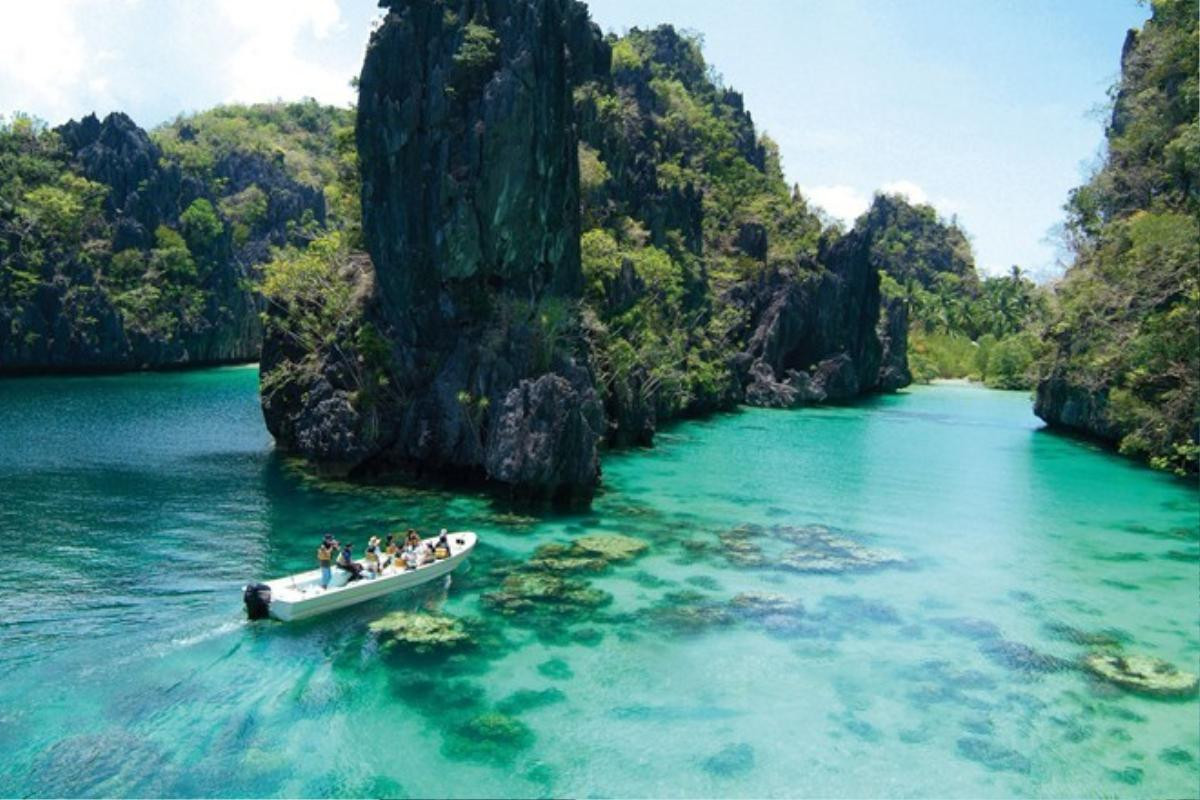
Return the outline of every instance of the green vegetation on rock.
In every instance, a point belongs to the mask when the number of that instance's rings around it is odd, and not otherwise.
[[[1143,30],[1129,32],[1122,55],[1122,76],[1114,90],[1114,105],[1108,129],[1106,160],[1090,181],[1073,192],[1067,206],[1066,237],[1075,259],[1057,291],[1058,308],[1049,325],[1050,351],[1038,389],[1036,412],[1051,424],[1088,433],[1116,443],[1121,452],[1179,474],[1196,473],[1200,454],[1200,261],[1200,142],[1197,65],[1197,3],[1193,0],[1156,0]]]
[[[941,220],[932,206],[911,204],[899,196],[879,195],[858,224],[878,231],[871,252],[873,264],[881,271],[884,296],[903,301],[909,313],[908,363],[914,380],[925,383],[938,378],[970,378],[1000,389],[1031,389],[1037,378],[1037,361],[1045,349],[1035,330],[1044,324],[1050,301],[1047,291],[1028,279],[1016,265],[1007,276],[979,277],[969,242],[955,220]]]
[[[327,209],[324,187],[334,185],[344,166],[336,148],[338,131],[350,124],[347,111],[305,103],[223,107],[178,120],[147,135],[123,114],[86,118],[52,129],[22,114],[0,124],[0,366],[14,371],[122,369],[257,358],[261,333],[251,283],[273,246],[303,245],[342,213],[357,216],[357,191],[352,204],[334,190]]]

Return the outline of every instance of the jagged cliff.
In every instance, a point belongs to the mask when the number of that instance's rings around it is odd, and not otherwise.
[[[258,153],[231,151],[209,165],[203,175],[165,155],[157,143],[124,114],[114,113],[101,120],[92,115],[50,131],[26,124],[4,130],[0,147],[7,196],[0,205],[0,372],[119,370],[252,360],[258,357],[261,335],[256,299],[249,285],[255,265],[267,257],[270,246],[285,243],[293,225],[305,219],[320,227],[325,218],[322,190],[295,182],[281,163]],[[240,228],[228,200],[255,194],[261,206]]]
[[[580,291],[578,184],[572,86],[607,67],[607,50],[582,5],[569,0],[464,0],[456,3],[396,2],[371,39],[360,80],[357,138],[362,181],[363,238],[370,257],[374,290],[362,309],[358,330],[370,330],[380,343],[375,356],[387,387],[365,403],[355,376],[347,376],[340,353],[321,357],[315,391],[295,392],[296,380],[263,395],[267,422],[281,445],[344,470],[383,469],[494,481],[521,495],[565,500],[588,499],[598,479],[597,445],[603,420],[580,336],[576,304]],[[264,374],[280,374],[306,357],[290,350],[285,325],[270,325],[263,360]],[[344,436],[309,437],[309,421],[331,416],[344,421]],[[364,357],[360,346],[350,360]]]
[[[576,90],[582,134],[585,275],[599,380],[609,421],[609,442],[649,444],[657,422],[744,403],[778,406],[847,401],[863,393],[906,385],[905,335],[889,335],[887,376],[880,376],[884,335],[907,326],[906,309],[898,303],[880,330],[880,285],[872,248],[885,226],[873,217],[849,235],[826,230],[802,196],[785,184],[775,144],[758,134],[740,94],[713,81],[696,41],[666,25],[646,31],[636,29],[613,41],[613,70]]]
[[[826,231],[802,197],[785,185],[774,145],[757,135],[739,94],[713,84],[696,43],[668,26],[604,40],[574,0],[461,0],[455,3],[396,2],[372,37],[359,83],[357,139],[362,201],[362,235],[331,237],[268,268],[268,313],[262,363],[264,416],[279,445],[337,473],[393,472],[493,483],[522,498],[583,501],[599,482],[598,447],[651,442],[661,421],[749,402],[770,405],[837,402],[906,384],[904,305],[896,304],[884,318],[871,230]]]

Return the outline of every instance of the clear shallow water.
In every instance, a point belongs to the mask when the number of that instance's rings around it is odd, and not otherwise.
[[[1125,648],[1159,655],[1192,672],[1200,670],[1200,503],[1194,489],[1081,444],[1041,432],[1024,395],[957,386],[922,388],[853,408],[787,412],[756,410],[680,425],[660,435],[657,449],[605,458],[605,491],[588,514],[525,518],[472,495],[321,484],[274,456],[259,414],[253,368],[158,375],[0,382],[0,530],[9,546],[10,570],[0,600],[0,795],[434,796],[1195,796],[1200,782],[1200,702],[1161,702],[1107,689],[1066,665],[1087,651],[1053,624],[1128,638]],[[243,622],[241,584],[308,566],[315,540],[328,528],[355,539],[408,524],[475,528],[484,540],[469,570],[452,581],[295,626]],[[498,587],[502,568],[544,544],[596,532],[622,532],[651,542],[645,557],[581,579],[613,597],[601,608],[506,619],[480,599]],[[765,526],[755,544],[774,554],[789,529],[821,524],[867,547],[899,554],[905,564],[824,576],[736,565],[723,557],[717,534],[747,523]],[[480,647],[449,657],[385,654],[365,626],[390,611],[425,608],[476,620]],[[746,591],[776,593],[803,604],[804,613],[756,617],[728,604]],[[502,711],[505,729],[485,746],[460,735],[470,720]]]

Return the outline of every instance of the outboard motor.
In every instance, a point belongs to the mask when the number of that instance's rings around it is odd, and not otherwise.
[[[269,606],[271,602],[271,590],[268,585],[261,583],[256,583],[245,586],[243,596],[245,606],[249,620],[258,620],[267,618],[269,614]]]

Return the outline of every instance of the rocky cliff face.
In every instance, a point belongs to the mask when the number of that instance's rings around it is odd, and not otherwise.
[[[253,360],[258,357],[261,335],[257,303],[248,285],[255,264],[267,258],[270,244],[283,244],[288,224],[306,215],[319,223],[325,217],[322,193],[288,179],[281,167],[256,154],[231,157],[216,165],[211,183],[184,174],[128,116],[114,112],[101,121],[94,114],[57,129],[68,173],[96,183],[103,193],[102,214],[81,243],[56,242],[36,225],[7,224],[9,269],[34,275],[37,285],[27,292],[0,291],[0,372],[93,371],[149,368]],[[221,197],[238,191],[255,181],[269,197],[267,216],[236,246],[229,226],[219,219],[202,243],[194,238],[183,256],[194,269],[184,278],[152,266],[152,249],[161,244],[162,229],[181,230],[181,216],[195,201],[202,200],[215,209]],[[181,280],[187,282],[187,301],[155,309],[155,325],[140,324],[129,312],[135,295],[144,306]],[[119,264],[135,264],[146,273],[135,276],[133,286],[119,285]],[[32,264],[27,253],[40,253]]]
[[[386,469],[497,483],[524,497],[571,501],[589,499],[598,479],[597,443],[603,417],[583,350],[575,304],[580,292],[578,169],[572,103],[572,86],[607,65],[607,50],[582,5],[569,0],[463,0],[457,3],[397,2],[372,37],[360,80],[357,138],[362,178],[363,230],[377,288],[363,312],[364,323],[382,337],[388,390],[367,406],[350,381],[338,378],[338,356],[325,360],[321,381],[331,388],[297,403],[264,402],[268,423],[281,445],[350,471]],[[291,421],[314,415],[314,406],[332,402],[339,392],[347,446],[334,457],[306,438],[308,427]],[[286,343],[267,338],[263,364],[276,364]]]
[[[1074,261],[1055,288],[1057,303],[1043,337],[1047,347],[1036,392],[1035,413],[1051,426],[1090,435],[1115,445],[1121,453],[1147,461],[1151,466],[1194,477],[1200,470],[1200,278],[1197,267],[1200,262],[1200,159],[1180,155],[1197,152],[1198,77],[1197,30],[1200,21],[1195,0],[1170,0],[1153,4],[1151,17],[1140,31],[1129,31],[1122,53],[1120,79],[1115,88],[1104,163],[1088,183],[1070,193],[1066,226],[1075,245]]]
[[[742,351],[736,358],[747,404],[777,407],[846,402],[866,393],[895,390],[909,382],[897,366],[904,363],[906,372],[905,340],[906,316],[901,309],[891,309],[881,337],[881,301],[879,275],[870,258],[871,237],[865,232],[856,230],[838,239],[822,243],[819,262],[772,270],[750,283],[740,284],[729,294],[729,302],[747,310],[751,325]]]
[[[1088,386],[1079,380],[1072,380],[1064,369],[1057,365],[1036,386],[1034,409],[1035,414],[1054,426],[1106,440],[1115,443],[1120,439],[1121,433],[1119,428],[1111,419],[1108,412],[1108,390],[1102,386]]]
[[[341,254],[322,261],[361,299],[314,348],[301,346],[292,324],[307,317],[302,304],[270,309],[262,362],[264,415],[279,445],[341,475],[390,472],[490,483],[520,498],[582,501],[590,497],[599,478],[598,447],[651,443],[658,421],[751,403],[774,405],[841,401],[907,383],[903,307],[882,318],[879,274],[871,259],[871,231],[821,237],[820,220],[785,186],[772,145],[758,138],[739,95],[710,82],[696,43],[668,27],[631,33],[634,51],[601,39],[582,5],[572,0],[468,0],[437,2],[396,2],[372,38],[361,75],[357,132],[366,255]]]

